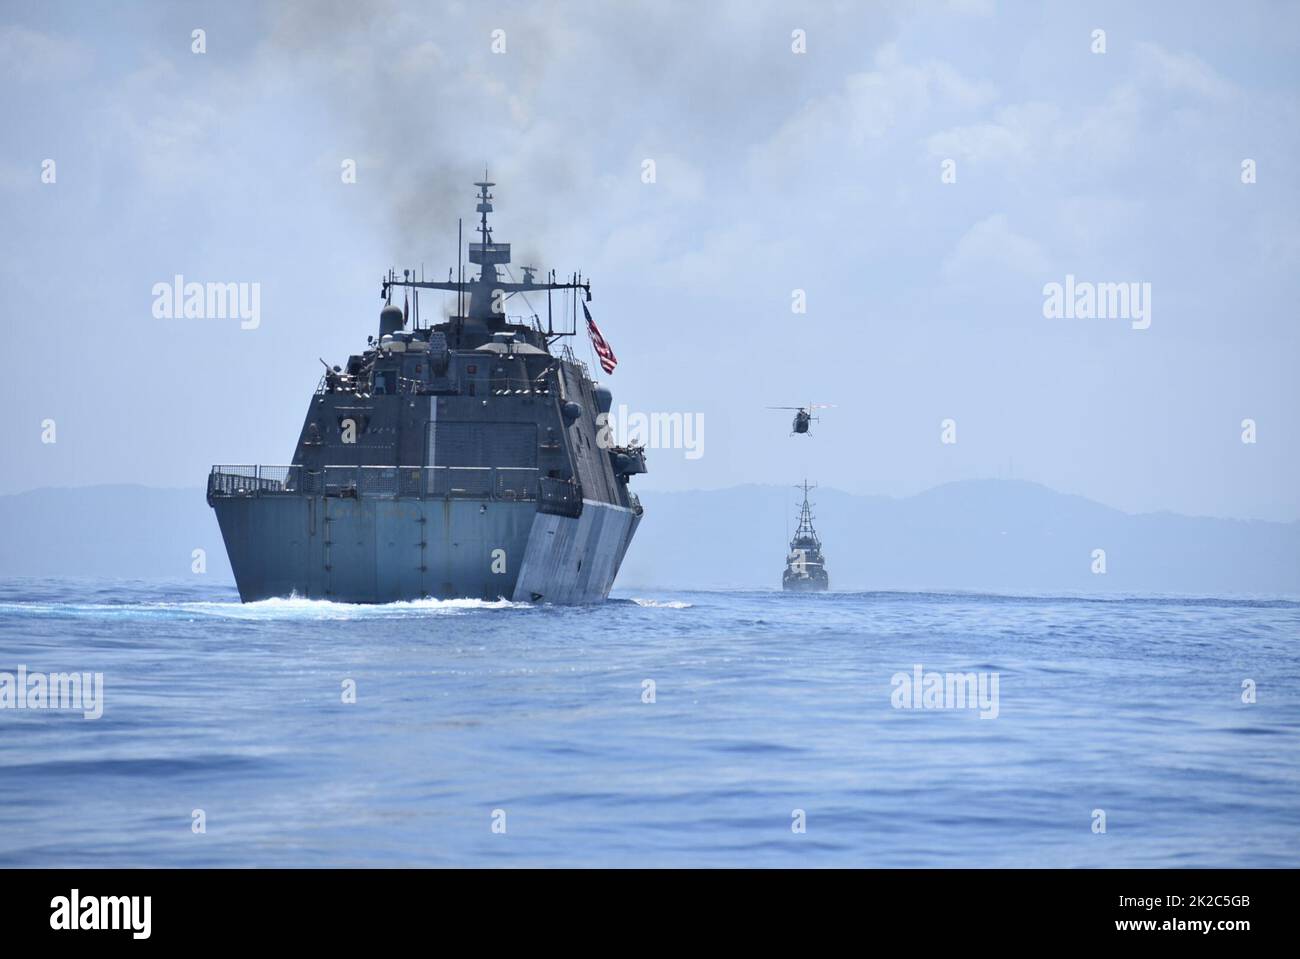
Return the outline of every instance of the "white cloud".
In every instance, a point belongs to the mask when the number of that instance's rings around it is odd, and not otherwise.
[[[152,182],[159,185],[188,184],[220,172],[223,157],[229,154],[231,145],[222,142],[223,119],[218,98],[181,92],[184,80],[172,61],[161,58],[125,77],[119,87],[110,94],[105,124],[125,156],[129,157]]]
[[[980,162],[1029,162],[1045,153],[1050,147],[1054,128],[1059,124],[1059,110],[1054,106],[1039,101],[1003,107],[992,121],[954,127],[930,136],[926,142],[930,156],[962,159]]]
[[[431,40],[425,40],[400,50],[394,68],[395,72],[411,79],[434,76],[444,67],[444,56],[438,45]]]
[[[1136,49],[1142,76],[1158,82],[1165,90],[1190,92],[1211,100],[1226,100],[1235,94],[1237,88],[1222,77],[1204,61],[1190,53],[1173,53],[1152,42],[1138,42]]]
[[[951,157],[989,164],[1042,168],[1063,179],[1077,175],[1087,175],[1139,159],[1153,131],[1143,115],[1144,101],[1137,86],[1126,82],[1114,88],[1101,101],[1079,110],[1065,111],[1055,105],[1037,101],[1006,106],[999,110],[992,120],[953,127],[932,135],[926,141],[926,150],[931,157]]]
[[[944,276],[950,280],[974,277],[981,278],[991,270],[1041,276],[1049,269],[1050,262],[1048,256],[1036,241],[1011,229],[1006,213],[996,213],[973,225],[958,241],[953,251],[945,260],[942,269]]]
[[[1163,92],[1189,92],[1210,102],[1208,109],[1233,97],[1236,88],[1193,54],[1174,54],[1153,43],[1137,43],[1137,68],[1095,102],[1070,111],[1041,99],[1002,106],[991,119],[947,128],[926,138],[926,152],[932,157],[1053,170],[1061,176],[1095,174],[1099,169],[1141,160],[1146,145],[1158,132],[1150,100]]]
[[[989,17],[993,15],[995,11],[993,0],[946,0],[945,9],[950,12],[966,16]]]
[[[0,26],[0,76],[6,76],[21,83],[33,83],[63,81],[83,73],[91,64],[91,54],[78,42],[72,39],[45,34],[17,25]]]
[[[858,149],[872,142],[881,141],[899,125],[937,109],[972,109],[990,102],[995,96],[995,88],[986,81],[969,81],[947,63],[931,60],[916,65],[904,63],[896,47],[887,44],[876,54],[874,70],[847,75],[837,90],[809,100],[767,140],[754,148],[751,165],[762,177],[785,178],[801,169],[808,158],[829,151]]]

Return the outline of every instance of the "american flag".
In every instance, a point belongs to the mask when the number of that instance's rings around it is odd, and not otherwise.
[[[595,350],[599,357],[601,367],[606,374],[612,374],[618,362],[612,349],[593,320],[585,302],[582,304],[585,315],[590,339]]]

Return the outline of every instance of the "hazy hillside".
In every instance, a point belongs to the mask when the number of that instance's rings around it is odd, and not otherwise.
[[[132,485],[106,485],[80,488],[49,488],[0,497],[0,576],[99,577],[171,579],[191,577],[192,551],[198,547],[207,551],[207,575],[220,582],[233,583],[218,525],[201,489],[158,489]]]
[[[1050,590],[1300,595],[1300,524],[1194,518],[1168,514],[1131,515],[1026,482],[990,480],[951,483],[909,498],[855,496],[828,489],[814,491],[815,510],[833,587],[1034,591]],[[0,576],[122,577],[171,579],[190,576],[191,550],[204,547],[212,580],[231,581],[219,531],[201,490],[161,490],[135,486],[102,486],[77,489],[46,489],[0,498]],[[796,513],[796,491],[779,487],[742,486],[719,491],[644,494],[647,515],[620,576],[620,585],[664,588],[778,586],[789,532]],[[1091,552],[1106,549],[1107,574],[1091,573]]]
[[[1187,517],[1170,514],[1129,515],[1079,497],[1059,494],[1039,485],[1016,481],[989,480],[951,483],[908,498],[856,496],[824,488],[813,492],[817,529],[823,541],[833,588],[1119,591],[1138,592],[1300,594],[1300,525]],[[645,495],[647,516],[622,572],[620,583],[631,585],[778,586],[790,530],[795,522],[797,493],[793,489],[747,486],[718,491]],[[1091,573],[1091,553],[1098,548],[1106,550],[1107,574]]]

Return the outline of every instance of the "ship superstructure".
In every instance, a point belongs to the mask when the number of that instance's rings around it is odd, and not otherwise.
[[[563,603],[597,602],[607,596],[643,512],[628,479],[647,470],[642,448],[603,445],[597,417],[610,412],[613,397],[563,341],[578,332],[578,304],[591,300],[590,283],[577,274],[559,282],[553,270],[537,283],[535,267],[523,267],[517,280],[510,269],[510,244],[495,241],[487,216],[493,211],[492,181],[476,182],[479,242],[468,243],[468,259],[479,275],[467,278],[463,265],[441,282],[390,271],[382,281],[380,321],[365,350],[326,370],[312,398],[289,466],[214,466],[208,480],[208,501],[216,512],[241,598],[246,601],[289,595],[362,603],[457,597]],[[445,321],[421,326],[419,299],[422,291],[436,291],[455,303]],[[529,295],[546,298],[545,313],[507,314],[509,305],[535,309]],[[552,298],[562,299],[558,323]]]
[[[813,517],[808,496],[811,486],[805,481],[800,488],[804,493],[797,529],[791,541],[785,570],[783,574],[783,589],[789,591],[823,591],[829,588],[829,579],[822,550],[822,544],[813,526]]]

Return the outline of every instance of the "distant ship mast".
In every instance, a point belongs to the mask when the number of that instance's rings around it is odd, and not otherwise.
[[[803,484],[794,488],[802,490],[804,494],[798,526],[792,541],[792,548],[796,546],[820,550],[821,545],[812,523],[813,518],[808,497],[809,490],[817,487],[809,485],[806,479]]]

